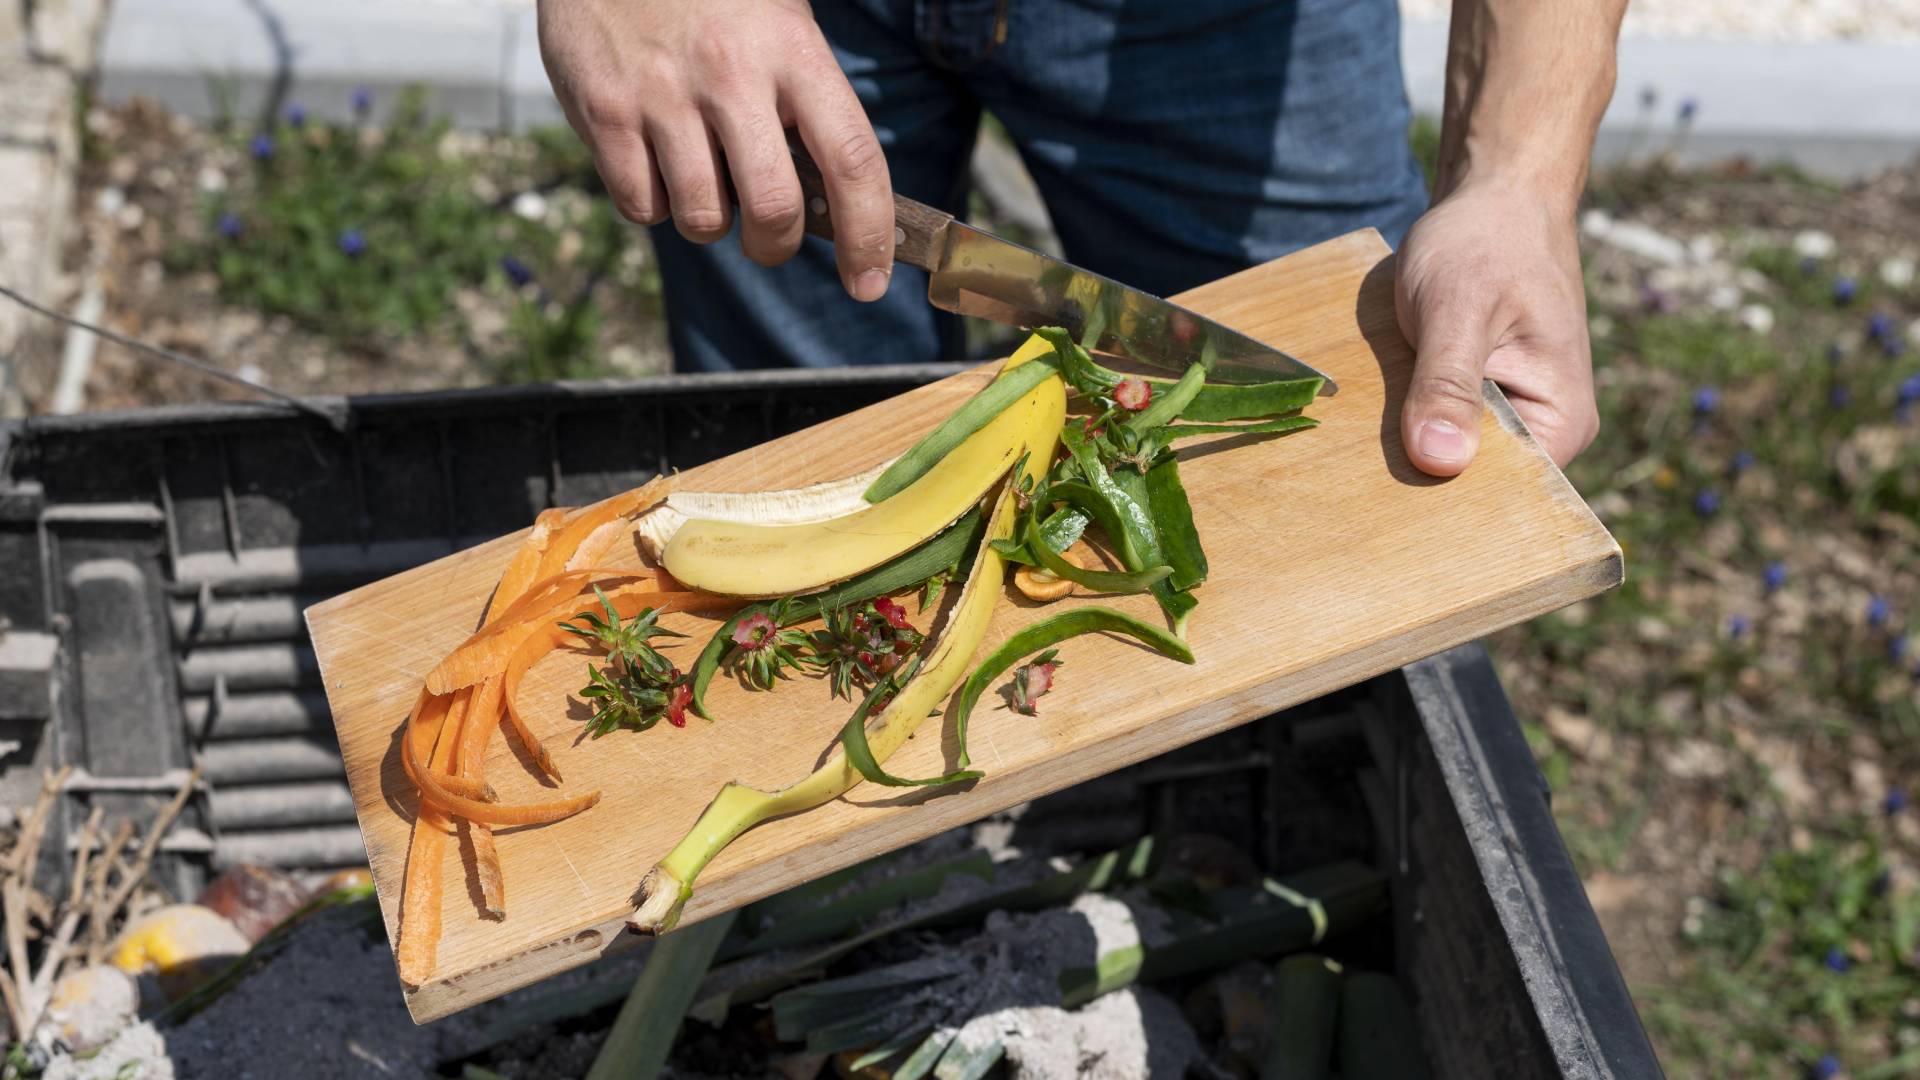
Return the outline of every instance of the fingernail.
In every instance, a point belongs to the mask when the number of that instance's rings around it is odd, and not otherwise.
[[[1415,433],[1416,448],[1421,455],[1433,461],[1450,464],[1466,463],[1471,458],[1471,448],[1466,434],[1456,425],[1444,419],[1431,419],[1421,423]]]
[[[855,279],[853,293],[854,298],[863,302],[873,302],[885,295],[891,277],[886,271],[878,269],[869,269],[859,274]]]

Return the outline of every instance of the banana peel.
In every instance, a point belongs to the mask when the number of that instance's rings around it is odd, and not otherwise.
[[[731,841],[760,822],[826,804],[861,782],[862,776],[839,751],[819,769],[799,782],[773,793],[737,783],[725,785],[685,838],[647,874],[639,889],[640,902],[627,921],[632,930],[660,934],[674,927],[700,870]],[[1014,479],[1003,486],[964,587],[944,629],[915,676],[902,687],[885,710],[865,727],[873,759],[883,762],[893,754],[966,675],[970,661],[987,632],[1006,579],[1007,563],[990,541],[1010,539],[1021,518]],[[1062,379],[1047,378],[1004,415],[1016,420],[1012,432],[995,431],[991,423],[977,435],[993,434],[995,455],[1004,453],[1005,464],[990,480],[998,483],[1024,455],[1024,474],[1036,482],[1047,472],[1065,416],[1066,398]],[[937,468],[918,483],[874,508],[881,509],[914,493],[914,488],[931,481],[954,483]],[[1043,354],[1030,343],[1009,360],[1007,369]],[[685,583],[689,581],[670,565],[668,570]]]
[[[793,520],[806,511],[785,500],[769,521],[690,517],[676,525],[670,513],[646,525],[642,532],[659,544],[663,531],[672,530],[660,545],[659,560],[668,573],[688,588],[719,595],[754,598],[802,595],[853,577],[928,541],[981,501],[1029,447],[1038,445],[1030,434],[1049,421],[1056,431],[1064,416],[1064,383],[1056,376],[1043,381],[963,441],[914,483],[883,501],[820,520]],[[1032,338],[1004,364],[999,377],[1051,353],[1051,345]],[[853,484],[844,480],[812,489],[839,508]],[[680,505],[700,505],[700,501],[681,498]],[[702,496],[708,506],[718,505],[714,496]],[[744,499],[735,510],[752,506]]]

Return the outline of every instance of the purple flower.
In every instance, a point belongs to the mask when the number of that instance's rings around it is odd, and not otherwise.
[[[1688,97],[1679,102],[1678,117],[1682,124],[1693,120],[1698,110],[1698,104],[1695,98]]]
[[[1763,581],[1765,588],[1768,593],[1776,592],[1785,585],[1788,579],[1788,572],[1783,562],[1777,560],[1768,564],[1765,569]]]
[[[1739,475],[1750,469],[1755,464],[1755,455],[1750,451],[1743,449],[1736,452],[1732,459],[1731,466],[1734,474]]]
[[[1890,639],[1887,646],[1890,659],[1897,664],[1904,659],[1908,651],[1910,643],[1908,635],[1901,633],[1894,636]]]
[[[1837,945],[1829,948],[1824,959],[1825,966],[1830,970],[1839,974],[1844,974],[1849,971],[1851,964],[1849,957]]]
[[[275,150],[275,142],[270,135],[262,133],[254,136],[250,143],[250,151],[253,158],[259,161],[267,161],[273,157]]]
[[[1642,291],[1641,297],[1643,305],[1650,312],[1661,314],[1668,314],[1675,310],[1676,305],[1671,295],[1664,291],[1648,285]]]
[[[231,212],[225,212],[220,215],[217,224],[217,229],[221,236],[229,240],[237,239],[243,231],[244,226],[240,217]]]
[[[1844,385],[1836,385],[1830,391],[1829,397],[1830,405],[1836,409],[1844,409],[1852,403],[1852,391]]]
[[[1882,341],[1882,351],[1884,356],[1889,359],[1896,359],[1904,354],[1906,347],[1904,340],[1896,335],[1891,335]]]
[[[1835,303],[1840,306],[1845,306],[1852,303],[1857,293],[1857,285],[1854,278],[1843,276],[1836,279],[1833,288],[1833,298]]]
[[[1708,415],[1715,411],[1719,403],[1719,393],[1715,388],[1708,386],[1702,386],[1695,391],[1692,400],[1694,412],[1698,415]]]
[[[357,117],[364,119],[370,114],[373,106],[373,93],[368,87],[356,87],[352,94],[352,108]]]
[[[347,229],[340,234],[337,241],[337,246],[342,253],[350,257],[356,257],[362,254],[366,248],[366,239],[363,232],[357,229]]]
[[[507,255],[500,260],[499,265],[503,273],[515,287],[520,287],[525,285],[534,278],[532,269],[518,257],[511,255]]]
[[[296,128],[304,127],[307,119],[307,111],[303,104],[296,101],[289,104],[285,112],[285,118],[288,124]]]
[[[1906,377],[1899,385],[1897,392],[1897,405],[1908,406],[1920,401],[1920,373]]]
[[[1811,1075],[1817,1080],[1831,1080],[1841,1072],[1841,1064],[1835,1055],[1827,1054],[1818,1059],[1811,1069]]]
[[[1697,513],[1704,517],[1714,515],[1721,507],[1721,496],[1713,489],[1709,488],[1699,491],[1694,500],[1694,506]]]
[[[1750,629],[1749,619],[1743,614],[1736,614],[1730,617],[1727,628],[1730,639],[1738,641],[1744,638]]]
[[[1890,612],[1889,604],[1885,598],[1876,594],[1870,598],[1866,611],[1867,622],[1871,627],[1878,628],[1882,626],[1887,622]]]
[[[1906,808],[1909,799],[1903,788],[1894,787],[1888,790],[1883,799],[1883,810],[1887,815],[1896,815]]]
[[[1875,312],[1869,319],[1867,330],[1867,335],[1869,339],[1877,342],[1882,341],[1888,337],[1891,331],[1891,319],[1884,312]]]

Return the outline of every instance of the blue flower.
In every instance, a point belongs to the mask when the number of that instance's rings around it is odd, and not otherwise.
[[[1908,797],[1903,788],[1894,787],[1888,790],[1883,799],[1883,811],[1889,815],[1895,815],[1905,809],[1908,803]]]
[[[1731,461],[1731,467],[1734,474],[1738,475],[1752,468],[1755,462],[1755,456],[1751,451],[1743,449],[1736,452]]]
[[[1715,388],[1708,386],[1702,386],[1695,391],[1692,400],[1694,412],[1703,416],[1713,413],[1719,404],[1719,393]]]
[[[1788,579],[1788,572],[1783,562],[1777,560],[1768,564],[1765,570],[1763,579],[1766,591],[1770,593],[1777,591],[1785,585]]]
[[[1895,335],[1882,340],[1882,351],[1884,356],[1889,359],[1896,359],[1903,355],[1906,349],[1906,345],[1903,339]]]
[[[270,135],[262,133],[254,136],[250,143],[250,152],[254,159],[264,161],[271,159],[275,151],[275,142]]]
[[[357,229],[347,229],[340,234],[337,241],[338,248],[344,254],[350,257],[356,257],[362,254],[366,248],[366,239],[363,232]]]
[[[1851,965],[1849,957],[1838,946],[1829,947],[1824,960],[1825,966],[1830,970],[1836,973],[1843,974],[1847,973]]]
[[[1696,116],[1698,109],[1697,100],[1691,97],[1686,97],[1679,103],[1678,116],[1681,122],[1689,122]]]
[[[1830,391],[1829,397],[1830,405],[1836,409],[1844,409],[1852,403],[1852,391],[1844,385],[1836,385]]]
[[[1857,285],[1853,278],[1843,276],[1835,280],[1833,288],[1833,298],[1836,305],[1845,306],[1851,304],[1857,293]]]
[[[368,87],[358,87],[353,91],[351,100],[354,113],[359,117],[363,119],[369,115],[373,106],[373,93]]]
[[[1902,406],[1908,406],[1920,401],[1920,373],[1906,377],[1899,385],[1897,393],[1897,403]]]
[[[500,260],[499,265],[505,275],[516,288],[526,285],[533,277],[533,271],[522,260],[512,255],[507,255]]]
[[[307,119],[307,111],[303,104],[296,101],[289,104],[285,112],[285,117],[288,124],[296,128],[303,127]]]
[[[236,239],[242,233],[244,226],[240,217],[231,212],[225,212],[220,215],[217,224],[217,228],[220,235],[229,240]]]
[[[1744,614],[1736,614],[1730,617],[1727,628],[1730,639],[1738,641],[1744,638],[1750,629],[1749,619]]]
[[[1694,500],[1694,507],[1701,516],[1711,516],[1719,511],[1721,504],[1721,496],[1713,489],[1709,488],[1699,491]]]
[[[1890,612],[1890,608],[1886,598],[1876,594],[1870,598],[1866,611],[1866,617],[1869,625],[1876,628],[1883,626],[1887,622]]]
[[[1831,1054],[1821,1056],[1811,1069],[1811,1075],[1817,1080],[1831,1080],[1841,1072],[1841,1065],[1837,1057]]]
[[[1884,312],[1875,312],[1869,319],[1867,330],[1867,335],[1869,339],[1877,342],[1882,341],[1889,336],[1891,329],[1891,320]]]
[[[1903,633],[1894,635],[1889,641],[1887,646],[1890,659],[1897,664],[1904,659],[1908,651],[1910,643],[1908,635]]]

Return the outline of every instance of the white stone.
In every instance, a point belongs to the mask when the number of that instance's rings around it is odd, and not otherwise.
[[[1830,257],[1836,249],[1836,242],[1832,235],[1821,230],[1807,229],[1799,232],[1792,238],[1792,250],[1802,258],[1823,259]]]
[[[548,208],[547,200],[538,192],[526,191],[516,196],[512,204],[513,211],[518,217],[531,222],[538,222],[544,219]]]
[[[1598,208],[1591,208],[1584,213],[1581,220],[1581,229],[1585,235],[1598,239],[1606,236],[1613,226],[1613,220],[1607,212]]]
[[[1770,307],[1760,304],[1749,304],[1740,309],[1739,318],[1743,326],[1757,334],[1768,334],[1774,326],[1774,313]]]
[[[1710,308],[1719,311],[1732,311],[1740,305],[1742,294],[1737,286],[1727,283],[1723,283],[1715,286],[1708,294],[1706,299]]]
[[[1602,238],[1607,244],[1625,252],[1658,264],[1672,266],[1683,264],[1687,257],[1687,249],[1680,241],[1643,224],[1632,222],[1621,222],[1612,226]]]
[[[94,204],[95,212],[102,217],[114,217],[126,203],[125,193],[120,187],[108,186],[100,189],[95,195]]]
[[[1713,262],[1719,254],[1720,246],[1718,238],[1711,234],[1702,233],[1695,236],[1688,242],[1688,253],[1696,264],[1707,264]]]
[[[1911,257],[1893,257],[1882,262],[1879,271],[1882,281],[1891,287],[1904,289],[1914,282],[1916,275],[1916,263]]]
[[[224,192],[228,186],[227,178],[223,171],[213,165],[206,165],[201,168],[197,177],[197,186],[200,191],[207,194],[218,194]]]

